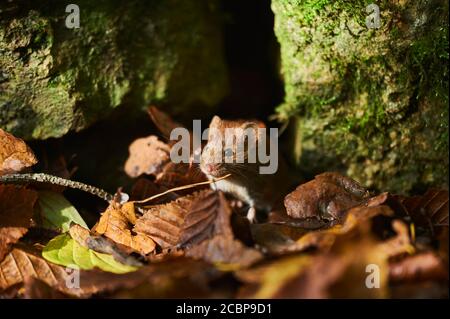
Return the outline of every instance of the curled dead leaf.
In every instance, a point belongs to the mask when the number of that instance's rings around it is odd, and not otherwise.
[[[354,230],[358,225],[379,215],[386,216],[393,216],[393,213],[388,206],[382,205],[386,200],[388,194],[384,193],[366,200],[365,203],[351,209],[344,213],[344,217],[340,224],[337,224],[329,228],[310,231],[306,228],[298,227],[297,223],[273,224],[251,225],[253,239],[258,244],[265,248],[269,253],[277,255],[292,252],[304,251],[308,249],[313,248],[326,251],[332,247],[337,237],[344,235]]]
[[[152,174],[157,175],[162,171],[164,167],[170,160],[170,146],[158,140],[157,136],[151,135],[147,137],[137,139],[129,146],[129,152],[130,154],[125,164],[125,172],[131,177],[137,177],[142,174]]]
[[[330,223],[341,220],[344,214],[347,210],[360,204],[368,197],[368,192],[354,180],[336,173],[323,173],[315,177],[315,179],[299,186],[292,192],[285,197],[284,202],[287,213],[290,217],[302,219],[308,219],[315,218],[321,221],[325,220]]]
[[[132,234],[132,229],[137,219],[136,220],[135,210],[133,202],[129,202],[122,205],[113,202],[102,215],[98,223],[93,227],[92,231],[97,234],[103,235],[117,243],[126,246],[143,255],[146,255],[152,252],[155,248],[155,242],[148,236],[139,232],[138,230],[133,230],[137,232]]]
[[[17,138],[1,129],[0,130],[0,175],[16,173],[20,171],[37,163],[37,159],[32,151],[26,144],[23,140]]]

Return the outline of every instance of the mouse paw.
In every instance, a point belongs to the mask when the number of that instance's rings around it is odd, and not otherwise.
[[[257,222],[256,217],[256,209],[254,207],[250,207],[248,210],[247,215],[248,216],[246,216],[250,223],[253,224]]]

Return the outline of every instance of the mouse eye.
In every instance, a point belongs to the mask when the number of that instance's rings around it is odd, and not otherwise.
[[[233,154],[233,150],[230,148],[228,148],[224,150],[224,155],[227,157],[231,157]]]

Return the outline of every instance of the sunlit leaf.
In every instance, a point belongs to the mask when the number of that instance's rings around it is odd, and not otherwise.
[[[42,255],[46,260],[59,265],[71,267],[77,266],[81,269],[88,270],[92,269],[96,267],[102,270],[119,274],[134,271],[138,268],[135,267],[121,264],[114,260],[113,256],[96,252],[80,245],[67,234],[61,234],[50,241],[43,249]]]
[[[39,191],[39,198],[38,202],[41,210],[41,214],[43,221],[43,226],[52,229],[59,230],[64,232],[68,231],[72,222],[80,225],[86,228],[88,228],[86,224],[73,205],[68,201],[64,197],[64,196],[58,193],[46,191]]]

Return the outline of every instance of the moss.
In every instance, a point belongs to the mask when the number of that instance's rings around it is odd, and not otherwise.
[[[80,8],[80,29],[68,29],[64,26],[65,16],[65,3],[49,0],[37,2],[29,0],[4,3],[0,4],[0,11],[8,13],[0,18],[0,68],[5,74],[5,80],[0,83],[0,126],[20,137],[42,139],[62,136],[70,130],[78,131],[106,116],[118,107],[125,107],[129,110],[123,113],[132,117],[152,104],[159,104],[170,112],[194,117],[214,108],[227,91],[227,80],[221,44],[221,34],[218,13],[214,6],[215,0],[201,1],[136,1],[101,0],[97,1],[81,0],[76,3]]]
[[[366,12],[364,7],[372,1],[291,1],[273,0],[272,7],[275,14],[275,32],[281,45],[282,71],[284,77],[286,97],[284,103],[277,108],[277,114],[281,121],[294,116],[301,134],[294,133],[293,156],[306,174],[313,174],[323,170],[340,169],[370,187],[399,192],[407,192],[428,185],[448,185],[448,73],[448,4],[444,1],[405,1],[397,3],[386,1],[376,2],[380,6],[381,28],[369,31],[365,25]]]

